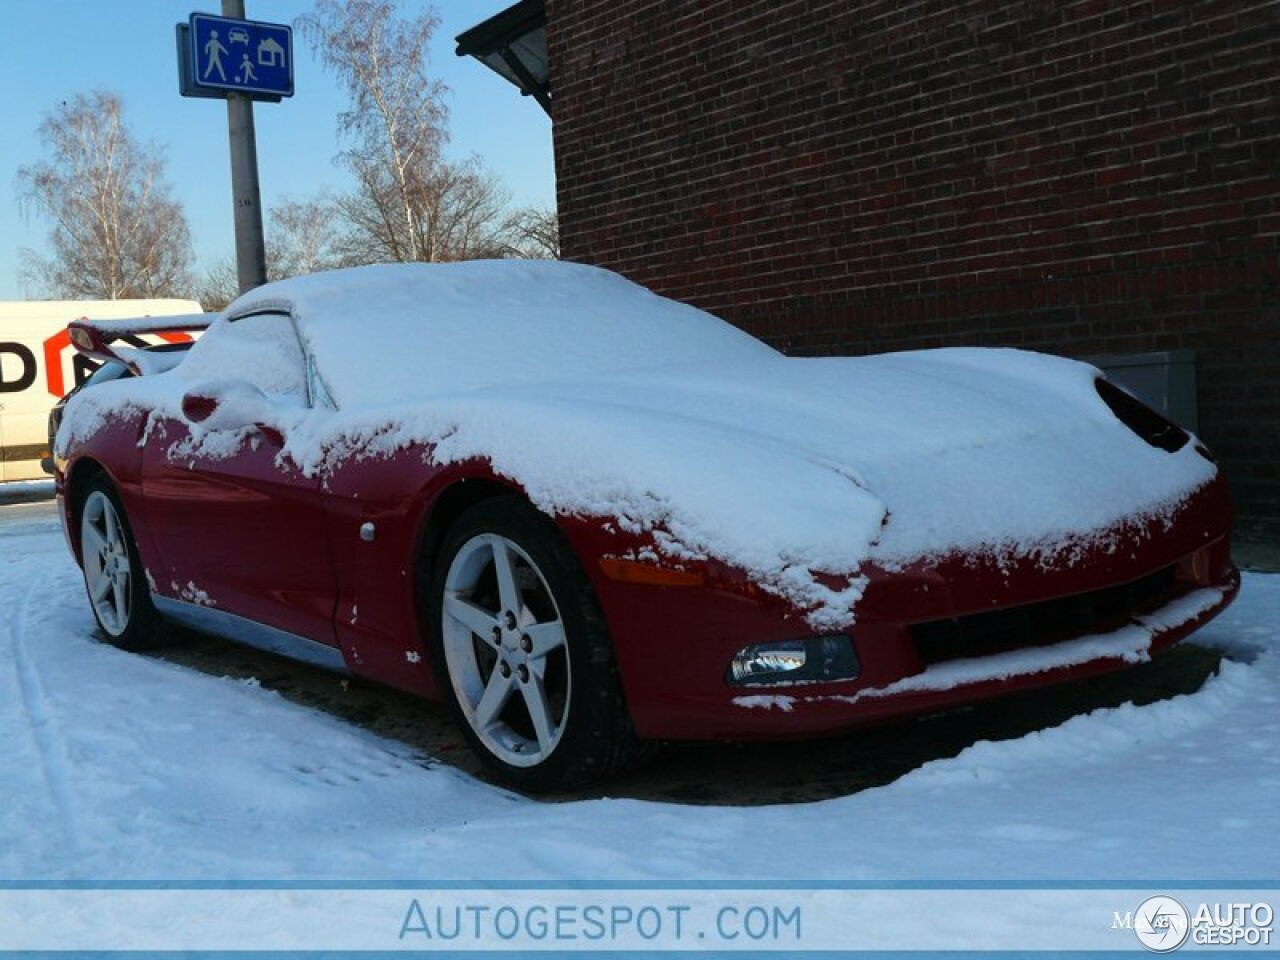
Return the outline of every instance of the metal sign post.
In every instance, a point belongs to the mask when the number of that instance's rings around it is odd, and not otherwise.
[[[194,12],[187,23],[178,25],[180,92],[185,96],[226,98],[227,109],[238,277],[241,294],[266,282],[265,245],[260,201],[253,100],[277,101],[294,93],[292,31],[288,26],[245,20],[244,0],[222,0],[222,17]]]
[[[261,208],[253,104],[246,94],[227,93],[227,114],[235,229],[238,283],[241,294],[267,282],[264,229]],[[224,9],[241,1],[224,0]]]

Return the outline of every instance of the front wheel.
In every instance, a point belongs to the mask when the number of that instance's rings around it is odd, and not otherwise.
[[[558,790],[618,772],[639,756],[642,746],[634,735],[622,693],[607,629],[592,590],[575,557],[553,524],[521,499],[505,497],[480,503],[461,516],[447,533],[432,580],[428,605],[433,627],[433,658],[456,715],[473,748],[506,784],[531,792]]]
[[[96,621],[109,642],[124,649],[141,650],[153,647],[159,638],[160,619],[151,599],[127,519],[114,489],[104,475],[90,481],[80,513],[80,535],[81,565],[87,592]]]

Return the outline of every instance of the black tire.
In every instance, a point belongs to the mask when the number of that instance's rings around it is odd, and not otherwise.
[[[649,752],[635,735],[622,691],[607,627],[592,589],[576,557],[554,524],[520,497],[492,498],[467,509],[446,532],[431,574],[426,608],[429,619],[432,661],[451,711],[474,751],[502,783],[531,794],[559,791],[620,773]],[[501,744],[490,744],[480,735],[462,704],[458,681],[446,652],[446,629],[451,633],[455,665],[468,655],[456,652],[462,636],[482,654],[506,658],[502,642],[485,643],[479,632],[445,614],[445,595],[451,568],[462,553],[461,565],[479,549],[474,545],[496,536],[512,544],[524,555],[515,558],[531,605],[542,594],[529,572],[530,564],[551,595],[563,632],[567,674],[556,743],[544,751],[536,738],[531,741],[540,758],[526,766],[506,761]],[[512,694],[498,715],[517,727],[523,715],[532,718],[534,710],[523,701],[524,688],[511,678]],[[494,601],[485,604],[474,596],[466,598],[501,619],[495,585]],[[478,678],[485,691],[505,659],[494,663],[486,680],[480,665]],[[499,719],[490,730],[505,728],[509,739],[520,739],[506,721]],[[531,627],[556,625],[533,622],[533,613],[523,604]],[[558,646],[546,659],[560,656]],[[526,683],[527,670],[520,675],[520,684]],[[552,700],[549,681],[545,702]],[[550,678],[550,665],[542,668]],[[459,674],[472,668],[466,663]]]
[[[131,527],[117,492],[105,474],[99,474],[87,482],[76,519],[80,539],[82,572],[91,608],[103,639],[114,646],[134,652],[152,649],[161,643],[163,622],[152,602],[145,572],[140,561]],[[121,589],[124,604],[108,603],[119,614],[114,617],[105,612],[100,601],[95,599],[93,574],[105,570],[104,562],[125,565],[127,581]],[[105,526],[100,528],[95,520],[108,504],[118,527],[118,550],[94,550],[86,535],[86,524],[92,524],[103,536],[104,541],[111,539]]]

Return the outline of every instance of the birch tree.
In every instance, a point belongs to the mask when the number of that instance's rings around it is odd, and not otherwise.
[[[349,262],[404,261],[442,261],[496,255],[507,195],[498,183],[475,159],[459,163],[446,160],[448,111],[446,86],[429,75],[428,45],[440,21],[431,7],[416,16],[402,16],[397,0],[317,0],[315,12],[298,20],[301,31],[315,47],[323,63],[345,86],[351,107],[339,116],[339,134],[347,145],[340,157],[355,178],[356,190],[338,200],[337,207],[349,228],[344,258]]]
[[[113,299],[188,295],[191,238],[181,205],[171,197],[164,175],[164,158],[156,146],[138,144],[124,120],[122,102],[114,92],[79,93],[47,114],[37,131],[46,155],[40,162],[19,168],[16,187],[20,203],[51,221],[48,257],[24,250],[24,273],[50,296],[77,299]]]

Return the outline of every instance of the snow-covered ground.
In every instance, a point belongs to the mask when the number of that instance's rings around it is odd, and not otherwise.
[[[0,504],[31,500],[43,497],[52,497],[54,490],[54,482],[51,478],[22,481],[13,481],[0,484]]]
[[[812,804],[747,808],[696,807],[606,799],[552,805],[508,794],[324,714],[310,711],[244,681],[215,678],[150,658],[122,653],[96,641],[80,581],[48,509],[0,505],[0,880],[10,885],[243,884],[626,885],[1125,885],[1185,883],[1235,886],[1274,883],[1280,848],[1274,819],[1280,794],[1280,575],[1248,575],[1238,603],[1196,639],[1228,650],[1231,659],[1195,694],[1146,706],[1101,710],[1018,740],[977,744],[951,760],[934,761],[885,787]]]

